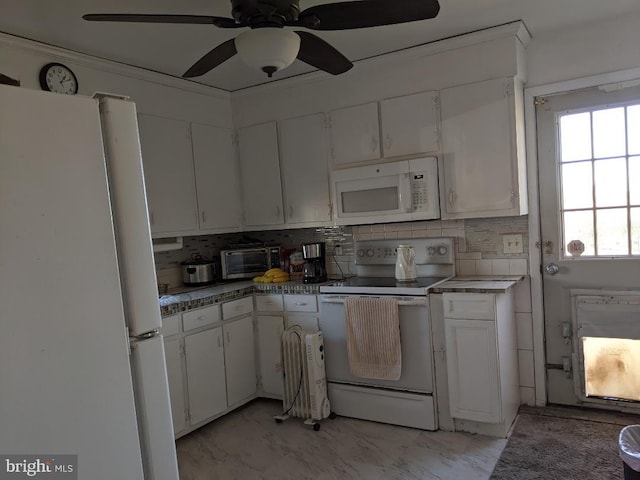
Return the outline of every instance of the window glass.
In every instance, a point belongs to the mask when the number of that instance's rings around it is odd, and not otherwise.
[[[591,127],[590,112],[565,115],[560,118],[560,133],[561,155],[561,161],[564,162],[589,159],[592,157],[591,150]]]
[[[596,197],[596,207],[627,206],[627,181],[626,158],[599,160],[594,162],[595,193]]]
[[[596,211],[597,249],[597,254],[604,256],[629,255],[628,240],[627,208],[620,208],[618,209],[601,209]]]
[[[583,211],[564,212],[564,240],[565,248],[570,241],[577,240],[582,241],[585,246],[582,256],[591,256],[595,255],[594,229],[593,214],[592,210]]]
[[[634,105],[627,108],[627,126],[628,148],[628,155],[636,155],[640,154],[640,105]]]
[[[592,161],[582,162],[564,164],[561,166],[562,172],[562,200],[564,209],[593,208],[593,191],[592,168]]]
[[[601,158],[621,156],[626,154],[625,112],[624,106],[617,108],[601,110],[593,112],[593,132],[594,158]]]

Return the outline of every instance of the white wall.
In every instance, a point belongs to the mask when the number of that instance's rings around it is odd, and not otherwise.
[[[42,66],[50,62],[63,63],[71,68],[77,76],[80,94],[90,95],[98,91],[130,96],[135,101],[139,112],[224,127],[232,128],[232,121],[230,95],[217,89],[196,85],[190,82],[143,70],[118,64],[12,37],[8,35],[0,34],[0,72],[21,81],[21,87],[39,89],[39,71]]]
[[[600,74],[640,67],[640,14],[623,16],[612,20],[588,24],[573,28],[549,32],[534,36],[526,51],[528,75],[527,87],[536,86]]]

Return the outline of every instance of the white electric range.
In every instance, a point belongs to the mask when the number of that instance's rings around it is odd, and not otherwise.
[[[430,430],[437,430],[437,417],[434,393],[434,374],[431,324],[429,316],[429,289],[455,276],[454,246],[452,238],[429,238],[364,241],[355,243],[357,276],[320,287],[321,298],[320,327],[324,335],[325,362],[331,407],[335,414]],[[391,296],[397,299],[400,327],[402,366],[401,375],[398,381],[365,379],[352,375],[349,366],[344,301],[348,296],[371,297]],[[411,282],[398,282],[395,278],[396,247],[401,244],[411,244],[415,247],[418,278]]]

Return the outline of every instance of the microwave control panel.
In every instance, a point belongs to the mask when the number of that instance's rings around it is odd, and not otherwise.
[[[424,173],[413,173],[411,176],[411,193],[412,211],[420,211],[428,208],[428,188]]]

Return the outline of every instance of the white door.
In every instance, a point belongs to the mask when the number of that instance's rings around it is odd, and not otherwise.
[[[255,394],[256,390],[256,378],[255,355],[253,320],[251,316],[224,325],[225,356],[227,379],[227,396],[229,407]]]
[[[383,153],[384,157],[394,157],[420,153],[439,152],[439,146],[437,96],[436,91],[429,91],[380,101]]]
[[[320,114],[312,115],[285,120],[279,123],[280,152],[285,200],[285,215],[287,224],[330,221],[330,204],[327,144],[324,115]]]
[[[537,118],[541,225],[548,399],[550,403],[578,404],[578,393],[575,386],[580,383],[574,376],[584,374],[575,368],[579,363],[576,335],[572,322],[571,289],[581,288],[619,290],[624,289],[640,291],[640,90],[636,87],[607,93],[596,88],[538,99]],[[595,403],[602,400],[593,397]]]
[[[211,329],[184,337],[188,389],[190,420],[193,425],[205,420],[225,410],[227,406],[225,384],[224,349],[222,338],[222,327]]]
[[[369,160],[375,160],[381,158],[380,147],[380,136],[378,106],[377,101],[366,104],[343,108],[330,112],[332,157],[335,166],[343,166]]]
[[[239,141],[239,153],[243,193],[245,222],[246,226],[277,225],[284,223],[284,218],[277,137],[276,122],[261,124],[238,129]]]
[[[450,410],[452,417],[492,423],[496,423],[502,421],[502,415],[499,385],[498,358],[495,321],[486,320],[450,319],[445,317],[444,321],[445,331]]]
[[[281,348],[281,336],[284,330],[284,320],[282,316],[271,316],[261,315],[257,317],[258,329],[258,338],[260,357],[260,368],[262,388],[265,393],[278,396],[282,396],[283,392],[283,370]]]
[[[165,341],[165,352],[167,373],[169,388],[173,426],[175,434],[178,435],[185,430],[187,426],[186,417],[186,411],[184,381],[183,359],[180,338]]]
[[[241,202],[239,174],[232,137],[232,130],[208,125],[191,123],[191,128],[196,187],[199,212],[199,225],[201,230],[231,231],[241,228]]]
[[[188,123],[184,121],[141,114],[138,118],[150,221],[152,234],[197,230],[195,185],[191,143]]]

